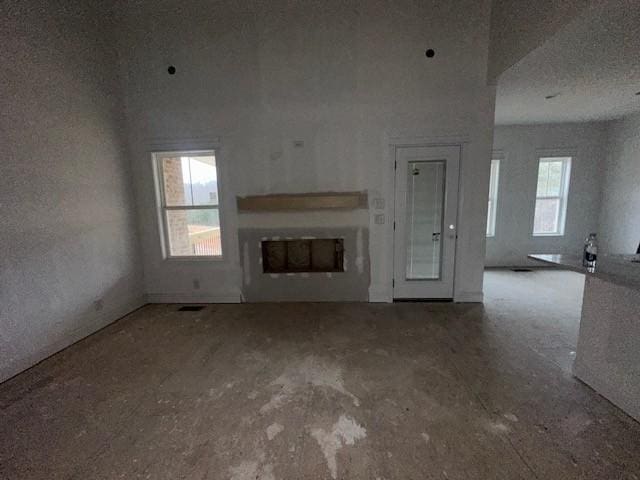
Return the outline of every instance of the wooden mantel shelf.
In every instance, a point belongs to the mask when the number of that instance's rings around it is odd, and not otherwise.
[[[282,194],[276,194],[241,197],[237,197],[238,212],[296,211],[327,210],[335,209],[340,210],[366,209],[368,207],[367,192],[318,192],[316,193]]]

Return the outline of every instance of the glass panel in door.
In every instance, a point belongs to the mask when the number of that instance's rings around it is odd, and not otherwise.
[[[445,171],[445,161],[408,161],[406,220],[405,224],[406,252],[406,280],[437,280],[441,278],[442,262],[442,230],[444,209]]]

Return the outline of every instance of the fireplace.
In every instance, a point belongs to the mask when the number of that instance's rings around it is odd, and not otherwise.
[[[262,251],[262,264],[264,273],[292,273],[315,272],[344,272],[344,239],[338,238],[328,239],[299,239],[277,240],[265,240],[261,241]]]
[[[238,198],[238,238],[242,271],[242,299],[248,302],[312,301],[367,301],[370,280],[369,239],[369,226],[370,222],[366,192],[317,192],[294,194],[273,194]]]

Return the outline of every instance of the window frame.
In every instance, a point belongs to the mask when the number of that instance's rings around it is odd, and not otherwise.
[[[219,165],[219,148],[207,148],[152,151],[151,154],[156,195],[156,203],[162,255],[164,260],[170,261],[221,262],[226,260],[222,217],[223,203],[220,183],[221,177]],[[169,157],[187,157],[212,156],[216,158],[216,184],[218,195],[217,205],[170,206],[166,204],[163,166],[162,159]],[[172,211],[183,211],[185,210],[217,210],[219,222],[221,249],[221,255],[172,255],[170,245],[167,212]]]
[[[571,152],[561,151],[543,152],[537,154],[536,185],[532,227],[532,237],[561,237],[565,235],[571,173],[572,164],[575,159],[575,155]],[[544,200],[547,199],[556,199],[560,200],[558,220],[555,232],[544,232],[540,233],[535,231],[535,213],[537,206],[538,200]],[[562,162],[562,175],[560,183],[560,191],[559,195],[543,196],[538,196],[537,185],[538,187],[540,167],[541,163],[552,163],[555,162]]]
[[[499,187],[500,179],[500,171],[503,159],[505,154],[493,152],[491,160],[491,165],[492,167],[495,161],[497,166],[496,170],[495,189],[493,197],[491,196],[493,183],[490,173],[490,181],[488,197],[488,202],[491,202],[492,208],[488,206],[486,235],[487,238],[495,238],[497,226],[498,206]],[[492,211],[494,215],[491,215]]]

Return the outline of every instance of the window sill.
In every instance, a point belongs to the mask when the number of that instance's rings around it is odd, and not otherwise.
[[[165,257],[163,260],[171,262],[214,262],[218,263],[227,260],[222,256],[173,256],[169,257]]]

